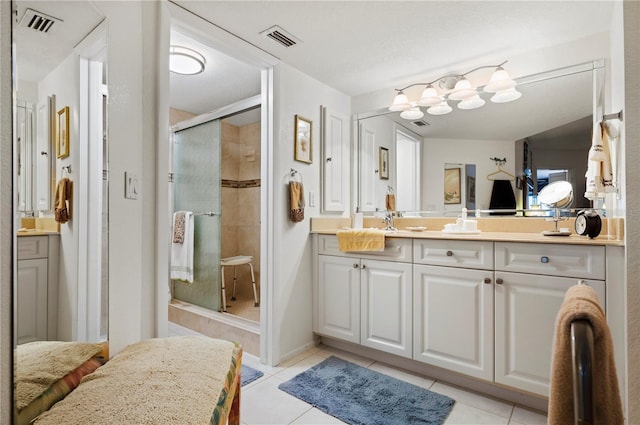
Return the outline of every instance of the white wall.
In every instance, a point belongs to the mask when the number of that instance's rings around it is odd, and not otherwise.
[[[58,303],[58,339],[65,341],[77,340],[78,282],[78,216],[83,213],[79,210],[79,186],[80,179],[88,177],[80,175],[80,155],[81,151],[79,133],[80,102],[79,85],[79,57],[74,53],[68,57],[56,68],[38,83],[38,103],[46,103],[47,96],[56,95],[56,120],[58,117],[57,112],[65,106],[69,106],[69,156],[65,158],[56,160],[55,172],[57,181],[63,177],[67,177],[74,181],[73,194],[73,207],[71,220],[66,223],[60,225],[60,247]],[[71,165],[72,174],[62,174],[61,167]]]
[[[12,153],[12,107],[11,22],[12,18],[11,7],[11,2],[0,1],[0,204],[4,206],[0,211],[0,423],[5,424],[11,423],[12,404],[13,374],[12,361],[13,357],[12,326],[12,278],[16,272],[16,262],[13,262],[15,249],[16,237],[14,232],[12,208],[7,207],[17,199],[13,192],[13,172],[15,164]]]
[[[423,205],[430,210],[445,210],[443,193],[444,183],[444,163],[476,164],[476,209],[488,209],[491,196],[493,181],[488,180],[485,176],[497,170],[496,163],[488,158],[493,157],[506,158],[507,162],[502,169],[515,176],[515,143],[511,141],[505,141],[438,139],[425,139],[423,146]],[[456,205],[455,209],[460,210],[463,205]],[[519,195],[513,185],[517,200]],[[507,177],[500,175],[501,179]]]
[[[320,127],[320,105],[327,106],[338,114],[350,115],[350,101],[348,97],[287,65],[281,64],[274,68],[274,140],[273,225],[275,243],[273,255],[274,260],[273,281],[274,352],[273,359],[276,364],[300,351],[312,342],[312,268],[310,226],[310,217],[320,215]],[[307,203],[304,222],[292,223],[288,217],[288,191],[286,185],[290,168],[299,171],[303,179],[306,200],[310,192],[314,192],[316,201],[313,207]],[[294,117],[297,113],[313,121],[312,164],[293,161]]]
[[[617,47],[612,53],[612,85],[612,95],[611,106],[613,110],[624,109],[623,131],[621,141],[623,145],[625,179],[623,195],[626,201],[623,208],[625,219],[626,268],[627,280],[626,284],[627,314],[626,328],[627,344],[627,384],[628,424],[640,423],[640,340],[637,335],[640,322],[640,222],[637,215],[640,210],[640,195],[637,184],[640,179],[640,105],[640,33],[640,3],[625,1],[622,5],[624,13],[624,30],[622,35],[619,28],[612,35],[612,43],[617,44],[623,39],[624,51],[622,58]],[[616,7],[616,17],[620,18],[620,11]],[[619,25],[619,20],[613,23]]]
[[[157,64],[148,58],[157,51],[158,41],[156,37],[159,4],[155,2],[117,2],[101,1],[94,4],[107,17],[108,29],[108,83],[109,95],[108,114],[110,183],[109,188],[109,328],[110,354],[114,354],[130,343],[154,336],[155,310],[155,282],[156,243],[155,228],[156,216],[155,167],[158,118],[154,114],[157,89],[156,84]],[[138,177],[141,194],[137,200],[124,199],[124,172],[132,173]]]

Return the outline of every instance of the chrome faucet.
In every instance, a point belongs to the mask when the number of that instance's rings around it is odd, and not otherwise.
[[[387,224],[384,230],[389,231],[398,231],[398,229],[394,227],[393,219],[393,215],[394,215],[393,211],[388,211],[388,209],[385,213],[385,217],[383,219],[383,223]]]

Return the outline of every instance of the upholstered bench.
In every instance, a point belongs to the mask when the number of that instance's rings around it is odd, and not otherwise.
[[[189,425],[220,424],[239,425],[240,380],[242,349],[232,342],[197,336],[184,336],[142,341],[128,346],[93,373],[84,377],[76,389],[37,418],[34,423],[38,425],[136,424]]]

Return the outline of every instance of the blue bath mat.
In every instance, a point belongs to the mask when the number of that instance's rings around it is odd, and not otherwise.
[[[243,364],[241,372],[241,386],[246,385],[258,379],[264,375],[263,372],[257,370],[248,366]]]
[[[340,359],[332,356],[317,365],[299,374],[290,380],[279,385],[280,389],[351,425],[371,425],[414,424],[437,425],[443,424],[455,403],[451,398]]]

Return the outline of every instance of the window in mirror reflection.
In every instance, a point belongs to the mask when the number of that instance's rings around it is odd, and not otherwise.
[[[395,191],[396,195],[396,209],[399,211],[417,211],[421,210],[421,187],[420,183],[421,179],[420,167],[421,161],[421,140],[417,137],[409,133],[397,128],[395,133],[396,137],[396,181],[397,187]]]

